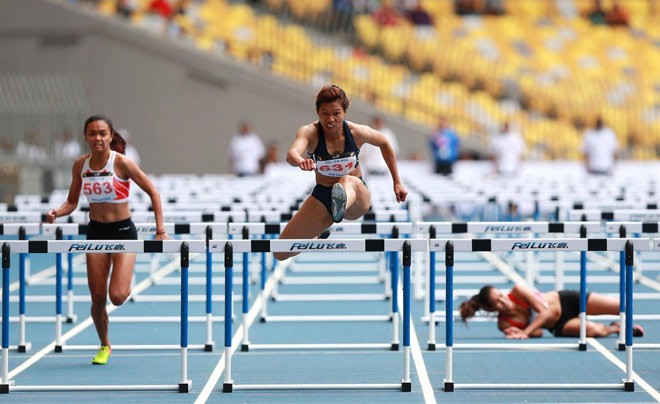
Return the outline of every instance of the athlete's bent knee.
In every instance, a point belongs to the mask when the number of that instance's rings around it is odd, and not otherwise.
[[[130,294],[130,290],[127,292],[114,292],[110,293],[110,299],[113,305],[117,306],[121,306],[128,298]]]

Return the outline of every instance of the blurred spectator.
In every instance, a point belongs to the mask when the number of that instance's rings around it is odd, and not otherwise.
[[[459,156],[460,148],[460,144],[459,139],[454,130],[450,126],[447,117],[440,117],[437,128],[429,137],[429,145],[435,163],[434,172],[439,174],[446,175],[452,174],[453,169],[453,165]]]
[[[353,18],[354,6],[352,0],[332,0],[332,8],[330,28],[332,32],[349,33],[353,30]]]
[[[116,14],[124,18],[130,19],[134,13],[136,8],[133,0],[116,0],[115,6],[115,10]]]
[[[75,139],[70,130],[66,129],[62,134],[59,139],[56,140],[55,145],[55,155],[58,160],[73,160],[81,155],[81,147],[79,142]]]
[[[26,134],[25,138],[20,141],[19,142],[16,147],[16,154],[18,158],[30,161],[35,161],[44,160],[46,157],[46,153],[44,149],[39,145],[37,139],[37,134],[33,131],[31,131]]]
[[[509,122],[505,121],[498,132],[491,140],[490,151],[496,172],[500,175],[510,175],[514,174],[518,171],[525,152],[525,143],[520,133],[512,129]]]
[[[611,174],[618,156],[619,149],[619,145],[617,137],[614,131],[605,125],[601,117],[598,117],[594,128],[585,130],[581,149],[585,159],[587,171],[591,174],[606,175]]]
[[[239,123],[238,132],[232,137],[229,148],[231,169],[232,173],[239,176],[246,176],[258,174],[260,169],[260,160],[265,157],[266,151],[260,137],[252,131],[250,122],[245,120]]]
[[[628,11],[621,6],[620,2],[616,1],[613,4],[611,9],[605,14],[605,19],[608,25],[613,26],[629,26],[630,21],[630,17]]]
[[[381,7],[373,13],[373,17],[377,24],[382,27],[387,26],[396,26],[401,16],[397,9],[394,6],[392,0],[383,0]]]
[[[364,144],[361,149],[359,155],[361,164],[366,172],[366,175],[385,175],[389,174],[389,170],[379,148],[370,144]],[[396,157],[398,156],[399,148],[398,142],[394,133],[391,129],[386,126],[382,117],[377,115],[372,118],[371,124],[372,128],[383,134],[388,140],[392,146]]]
[[[477,0],[454,0],[454,6],[455,14],[460,16],[475,15],[479,14],[479,9]]]
[[[173,3],[172,10],[172,16],[185,15],[183,16],[187,15],[190,3],[190,0],[177,0]]]
[[[168,20],[172,17],[173,13],[173,9],[171,5],[168,0],[152,0],[149,4],[148,8],[148,12],[153,13],[159,15],[163,18]]]
[[[7,135],[3,134],[0,138],[0,155],[4,156],[8,156],[12,154],[13,154],[14,150],[13,142],[9,139],[9,135]]]
[[[270,166],[276,164],[280,161],[279,150],[279,143],[275,140],[271,140],[268,144],[264,157],[260,161],[260,173],[264,174],[268,172]]]
[[[593,25],[602,25],[606,23],[606,14],[604,9],[603,9],[601,0],[594,0],[592,8],[587,14],[587,17]]]
[[[416,0],[413,4],[406,9],[406,16],[412,24],[419,26],[433,25],[433,20],[431,16],[423,7],[420,0]]]
[[[132,160],[137,164],[140,165],[141,161],[140,156],[138,151],[131,142],[132,134],[126,129],[123,128],[116,131],[122,136],[126,143],[125,150],[125,155]]]
[[[503,0],[485,0],[483,10],[484,14],[489,15],[502,15],[506,13],[505,5]]]

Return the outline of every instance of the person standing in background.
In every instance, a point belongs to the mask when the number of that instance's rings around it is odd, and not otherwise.
[[[365,176],[372,175],[385,175],[389,174],[389,169],[381,153],[381,149],[368,143],[365,143],[360,150],[360,156]],[[383,117],[378,115],[372,116],[371,127],[378,131],[387,138],[394,151],[395,157],[398,156],[399,148],[398,142],[393,131],[385,125]]]
[[[490,150],[491,158],[493,162],[496,173],[500,175],[510,175],[514,174],[519,170],[522,159],[526,149],[525,143],[521,134],[514,130],[512,130],[509,122],[505,121],[502,125],[498,133],[495,134],[491,140]]]
[[[453,165],[460,155],[460,141],[455,131],[450,127],[448,118],[443,116],[439,118],[437,129],[429,136],[429,145],[435,163],[434,172],[445,176],[453,174]]]
[[[260,161],[264,158],[266,151],[262,141],[258,135],[252,131],[251,122],[244,120],[239,123],[238,133],[233,136],[230,143],[229,152],[230,156],[231,172],[238,176],[248,176],[260,174]]]
[[[66,161],[75,159],[80,156],[81,151],[81,147],[79,143],[73,136],[69,129],[65,129],[58,140],[55,143],[55,154],[57,159]]]
[[[598,175],[607,175],[611,174],[618,156],[619,150],[619,143],[615,132],[604,124],[602,117],[598,117],[594,128],[585,130],[581,149],[585,159],[586,167],[588,173]]]

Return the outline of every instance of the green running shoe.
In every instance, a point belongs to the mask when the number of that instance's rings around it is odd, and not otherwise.
[[[107,346],[101,346],[97,354],[92,360],[92,364],[99,365],[105,365],[107,362],[111,353],[111,347]]]

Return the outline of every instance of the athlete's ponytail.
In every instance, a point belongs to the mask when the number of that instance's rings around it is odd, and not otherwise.
[[[90,123],[97,121],[104,121],[108,126],[113,137],[110,144],[110,149],[115,151],[121,154],[125,154],[126,142],[121,135],[114,130],[113,124],[111,120],[107,117],[103,115],[98,114],[88,117],[85,122],[83,133],[86,133],[87,128]]]
[[[121,154],[125,154],[126,142],[124,138],[117,132],[113,130],[113,138],[110,144],[110,148],[115,151]]]
[[[462,303],[459,308],[460,315],[463,322],[467,322],[467,320],[475,315],[477,311],[482,310],[493,311],[489,302],[489,298],[491,290],[495,287],[490,285],[486,285],[480,289],[479,293],[473,296],[468,300]]]

